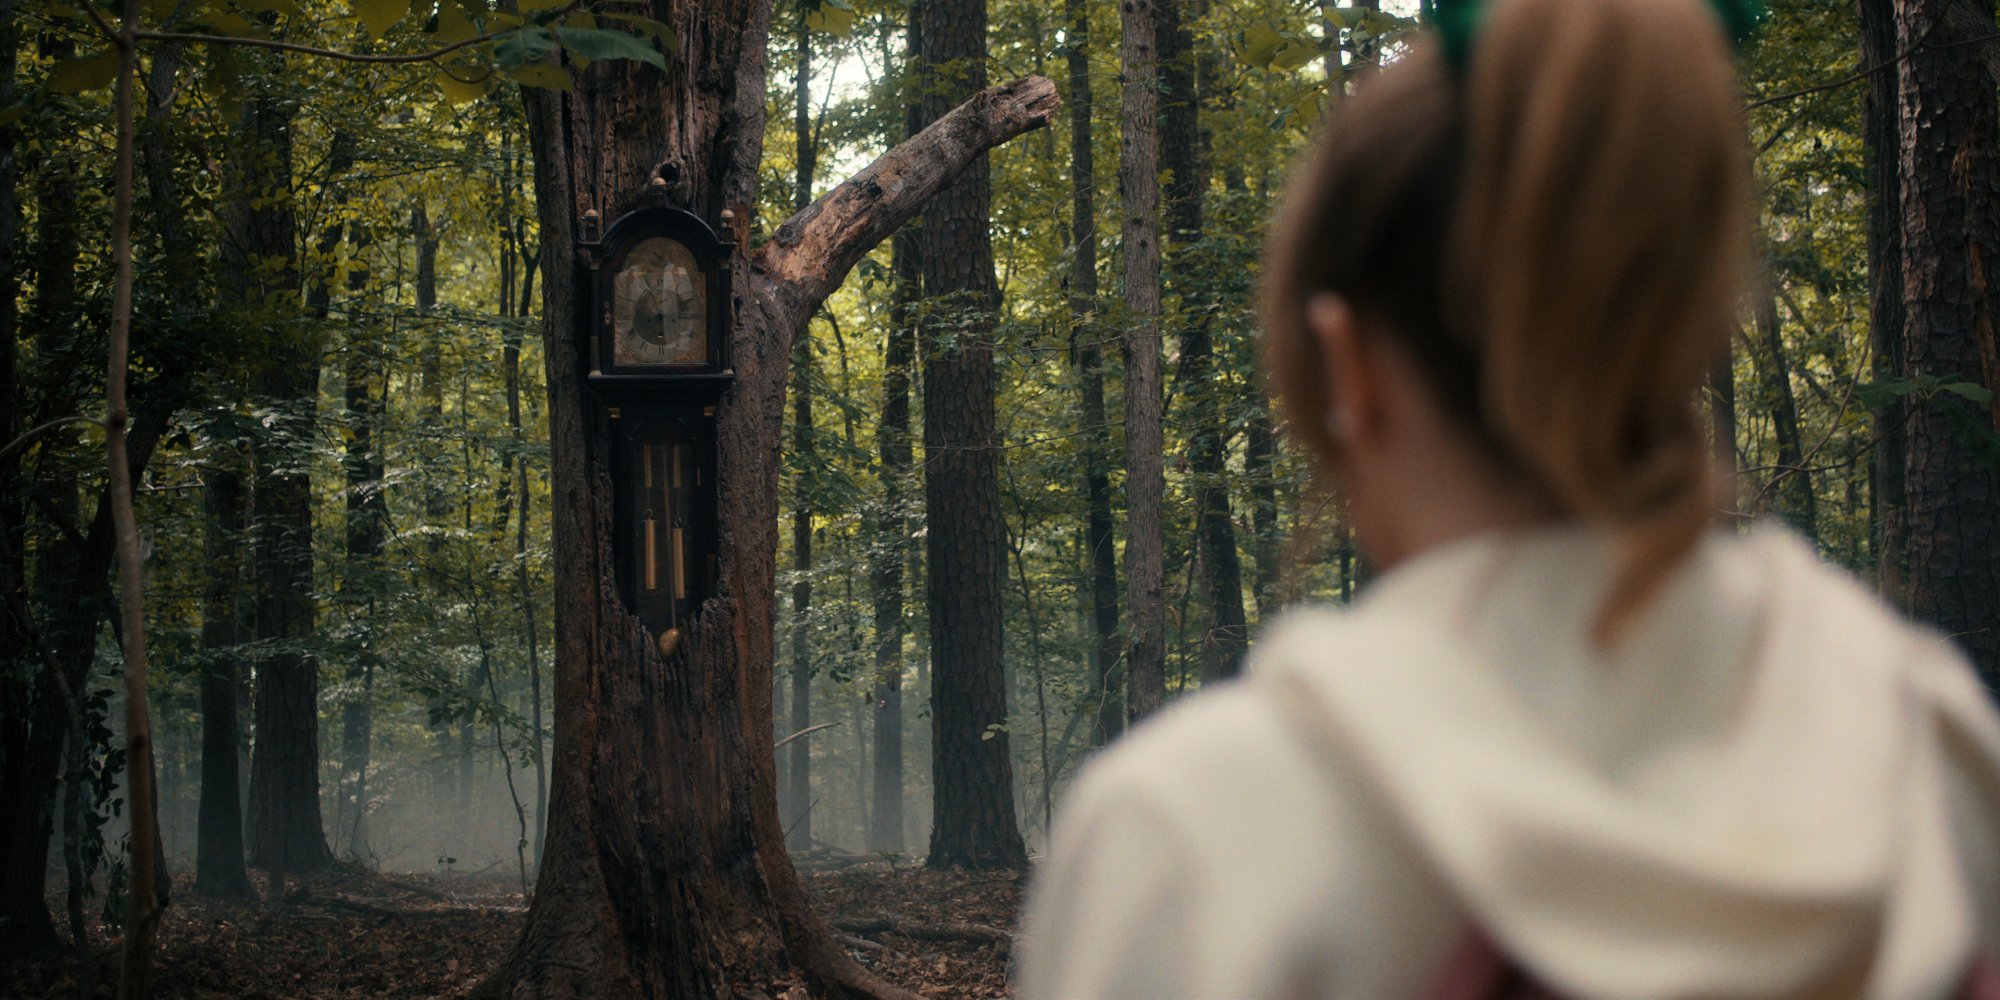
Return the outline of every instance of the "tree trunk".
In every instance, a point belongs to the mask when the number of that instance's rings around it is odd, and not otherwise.
[[[1867,258],[1870,316],[1871,376],[1878,384],[1904,378],[1904,288],[1900,215],[1902,198],[1899,156],[1899,74],[1893,71],[1872,72],[1865,83],[1862,132],[1867,189]],[[1906,457],[1905,434],[1906,405],[1903,398],[1884,395],[1882,403],[1871,411],[1872,432],[1876,440],[1869,470],[1871,541],[1876,557],[1879,594],[1898,606],[1907,607],[1908,555],[1909,542],[1904,480]],[[1894,0],[1858,0],[1861,30],[1860,62],[1864,67],[1890,64],[1898,52]]]
[[[1910,377],[1965,382],[2000,391],[2000,350],[1996,350],[1996,313],[2000,313],[2000,107],[1996,107],[1996,82],[1972,41],[1995,33],[1991,10],[1961,5],[1941,23],[1951,0],[1897,0],[1897,45],[1910,55],[1900,65],[1899,139],[1905,323],[1904,360]],[[1909,551],[1910,612],[1957,639],[1991,688],[2000,680],[2000,475],[1995,472],[1995,413],[2000,397],[1980,405],[1955,393],[1943,392],[1910,403],[1905,457]]]
[[[1127,659],[1130,719],[1137,721],[1162,707],[1165,698],[1162,380],[1161,376],[1158,142],[1158,77],[1155,0],[1126,0],[1121,5],[1121,144],[1120,187],[1123,193],[1123,295],[1130,312],[1124,334],[1127,525],[1126,564],[1128,605]]]
[[[921,295],[922,268],[920,242],[913,226],[905,226],[892,237],[893,299],[885,346],[882,409],[877,435],[883,497],[870,562],[874,633],[874,764],[869,850],[900,853],[904,851],[903,669],[905,578],[903,567],[909,553],[904,491],[912,461],[910,429],[910,376],[915,354],[916,305]],[[919,12],[912,8],[906,40],[904,85],[910,90],[918,53]],[[906,99],[901,139],[907,140],[922,130],[921,106],[915,99]]]
[[[1260,391],[1251,403],[1250,419],[1246,428],[1245,475],[1251,496],[1252,551],[1255,576],[1253,589],[1259,621],[1269,621],[1279,608],[1278,589],[1281,573],[1276,480],[1277,449],[1269,402]]]
[[[1772,423],[1776,447],[1776,469],[1770,481],[1777,498],[1777,507],[1784,520],[1817,546],[1817,509],[1811,474],[1805,467],[1805,446],[1778,314],[1775,292],[1764,295],[1752,319],[1757,340],[1752,354]]]
[[[621,601],[613,570],[608,416],[590,396],[580,350],[585,260],[577,253],[573,223],[588,206],[609,221],[633,206],[661,165],[676,179],[671,194],[705,219],[735,212],[739,241],[748,227],[763,133],[768,5],[758,0],[674,4],[663,16],[680,40],[664,73],[628,61],[601,60],[576,68],[575,90],[527,92],[543,259],[543,327],[550,407],[556,626],[555,742],[546,856],[521,941],[479,991],[482,996],[716,997],[733,982],[770,981],[795,963],[822,995],[909,996],[877,982],[840,951],[810,907],[781,841],[770,730],[780,441],[788,360],[796,333],[859,258],[980,152],[1045,121],[1055,105],[1053,87],[1040,80],[992,91],[840,185],[779,229],[754,258],[736,255],[730,355],[737,379],[715,406],[719,562],[714,588],[666,660]]]
[[[372,678],[376,663],[373,617],[375,595],[382,585],[378,563],[385,543],[387,514],[382,484],[384,470],[374,430],[382,415],[382,401],[374,386],[378,376],[380,345],[351,331],[346,360],[344,396],[349,434],[344,459],[346,484],[345,567],[343,591],[354,633],[347,647],[346,679],[352,692],[342,708],[342,768],[346,808],[350,811],[348,853],[359,856],[365,849],[367,803],[365,795],[372,740]]]
[[[251,764],[249,846],[253,865],[281,864],[290,871],[315,870],[330,861],[321,822],[318,775],[318,664],[301,646],[314,632],[312,520],[310,457],[319,374],[318,351],[309,339],[289,331],[266,345],[252,377],[251,393],[281,416],[257,441],[254,463],[256,505],[253,521],[254,637],[275,650],[260,659],[255,688],[256,737]],[[291,124],[283,100],[259,94],[244,101],[228,208],[227,268],[237,300],[251,310],[297,300],[298,282],[291,190]]]
[[[1097,321],[1098,274],[1091,81],[1089,64],[1090,32],[1087,0],[1065,0],[1069,26],[1066,42],[1070,97],[1071,205],[1069,293],[1072,344],[1080,382],[1086,510],[1085,538],[1091,599],[1091,688],[1093,712],[1090,745],[1103,746],[1122,732],[1125,716],[1121,639],[1118,631],[1117,558],[1109,474],[1111,439],[1105,408],[1101,341],[1104,335]]]
[[[1239,674],[1249,641],[1242,592],[1242,570],[1229,498],[1228,432],[1216,383],[1215,350],[1210,319],[1212,298],[1194,251],[1203,239],[1208,137],[1201,126],[1196,52],[1184,17],[1200,17],[1206,4],[1171,2],[1157,6],[1159,57],[1163,80],[1160,148],[1171,182],[1164,193],[1171,251],[1168,260],[1171,282],[1180,302],[1180,354],[1176,378],[1187,409],[1191,448],[1188,463],[1195,509],[1195,543],[1209,619],[1201,644],[1201,675],[1207,683]]]
[[[1015,813],[1006,711],[1002,593],[1006,571],[1005,524],[1000,506],[993,334],[999,302],[990,241],[990,177],[983,154],[927,207],[922,229],[924,293],[929,301],[922,333],[928,602],[931,630],[934,813],[928,862],[933,868],[1024,866],[1026,854]],[[926,0],[921,6],[920,58],[926,120],[936,120],[986,84],[986,0]]]
[[[244,866],[244,834],[240,795],[241,778],[239,753],[243,736],[237,712],[237,688],[241,646],[248,636],[243,609],[243,539],[247,524],[247,497],[237,449],[225,445],[203,475],[203,517],[208,578],[204,586],[201,641],[207,660],[199,684],[202,725],[201,789],[195,890],[206,897],[246,898],[254,894]]]

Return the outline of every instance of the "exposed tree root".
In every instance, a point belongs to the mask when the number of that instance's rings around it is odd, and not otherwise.
[[[988,925],[954,921],[931,923],[905,921],[886,914],[833,920],[833,926],[843,932],[859,935],[893,932],[913,939],[940,941],[965,941],[994,944],[1011,948],[1012,937],[1004,931]]]

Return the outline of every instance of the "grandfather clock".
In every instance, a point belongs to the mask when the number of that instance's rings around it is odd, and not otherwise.
[[[692,614],[714,590],[717,570],[715,413],[718,401],[735,378],[726,356],[730,326],[730,262],[733,246],[697,215],[667,201],[665,181],[656,177],[649,186],[647,205],[622,216],[599,234],[600,220],[594,209],[583,216],[580,241],[591,269],[591,322],[587,324],[586,380],[611,427],[615,527],[613,551],[622,600],[652,636],[663,658],[675,650]],[[726,210],[721,220],[726,231],[733,220]]]

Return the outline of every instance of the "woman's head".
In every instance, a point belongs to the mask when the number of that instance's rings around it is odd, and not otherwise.
[[[1294,435],[1325,468],[1353,481],[1408,459],[1409,441],[1372,451],[1345,439],[1370,428],[1365,411],[1404,373],[1425,399],[1424,413],[1467,457],[1463,474],[1549,516],[1614,525],[1629,539],[1628,563],[1599,627],[1607,637],[1697,540],[1710,516],[1713,474],[1695,397],[1705,375],[1725,351],[1747,266],[1750,183],[1729,42],[1705,0],[1489,0],[1459,68],[1426,46],[1370,78],[1330,117],[1320,147],[1290,189],[1270,247],[1263,307],[1266,367]]]

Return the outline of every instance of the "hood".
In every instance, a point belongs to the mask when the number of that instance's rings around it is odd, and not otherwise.
[[[1617,562],[1618,546],[1605,533],[1568,529],[1456,542],[1386,574],[1351,611],[1301,614],[1267,638],[1257,663],[1308,737],[1353,769],[1484,930],[1547,985],[1578,996],[1943,996],[1957,983],[1973,950],[1975,917],[1952,835],[1947,785],[1954,772],[2000,789],[2000,730],[1973,676],[1943,640],[1903,624],[1849,578],[1820,564],[1806,545],[1778,530],[1708,538],[1610,652],[1594,648],[1588,633]]]

